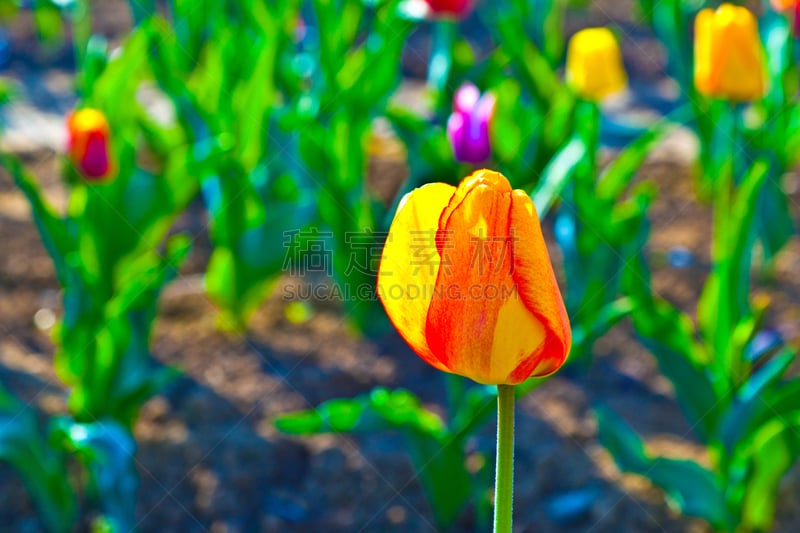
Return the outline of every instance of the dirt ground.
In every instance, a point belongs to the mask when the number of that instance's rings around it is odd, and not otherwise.
[[[377,386],[404,387],[416,392],[430,408],[444,411],[444,383],[441,374],[421,361],[394,332],[372,342],[352,335],[338,309],[319,304],[309,320],[299,325],[287,319],[280,288],[258,311],[246,336],[233,337],[216,330],[214,307],[203,294],[200,276],[210,251],[199,206],[178,223],[199,237],[182,276],[165,290],[152,350],[160,362],[183,369],[184,376],[145,406],[135,429],[139,448],[136,459],[142,481],[136,508],[141,532],[433,532],[431,513],[399,435],[326,435],[303,439],[284,437],[271,426],[275,415],[316,405],[328,399],[353,396]],[[654,452],[706,461],[677,405],[669,383],[659,375],[652,358],[635,339],[626,322],[597,343],[595,363],[587,374],[561,373],[520,402],[517,418],[515,513],[517,532],[706,532],[703,523],[681,517],[668,507],[662,493],[637,476],[621,475],[598,442],[591,407],[600,401],[612,407],[645,437]],[[0,383],[44,413],[64,412],[65,392],[52,370],[53,347],[47,328],[37,327],[33,317],[43,308],[59,314],[59,290],[51,263],[40,242],[24,200],[4,171],[0,171]],[[710,211],[695,200],[691,175],[693,144],[687,133],[679,132],[655,151],[639,175],[655,180],[660,194],[650,214],[653,229],[648,251],[653,263],[655,288],[664,296],[691,312],[709,265]],[[800,244],[795,240],[781,257],[773,279],[758,286],[774,300],[768,324],[796,342],[800,337]],[[10,468],[0,465],[0,532],[38,532],[42,529],[24,488]],[[22,154],[56,204],[64,200],[57,177],[59,161],[53,150],[34,145]],[[800,527],[800,470],[794,469],[783,482],[775,531],[789,533]],[[652,40],[644,34],[635,38],[641,52],[625,57],[636,83],[658,83],[663,68]],[[577,22],[630,21],[630,3],[607,2],[595,5],[590,16]],[[469,445],[491,457],[494,450],[494,425],[490,422]],[[677,246],[689,249],[695,260],[689,268],[670,267],[666,254]],[[800,175],[786,176],[796,218],[800,211]],[[58,79],[60,66],[12,63],[10,69],[44,70]],[[553,508],[566,497],[583,502],[569,515],[561,516]],[[458,533],[475,531],[474,516],[467,510],[456,529]],[[398,166],[380,160],[372,169],[373,177]],[[544,230],[552,243],[549,220]]]

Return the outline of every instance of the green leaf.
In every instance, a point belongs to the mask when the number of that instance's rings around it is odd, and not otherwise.
[[[601,175],[597,187],[597,197],[617,201],[621,196],[636,173],[650,154],[655,146],[661,142],[666,135],[672,130],[673,126],[664,122],[659,122],[625,148],[605,170]]]
[[[535,191],[531,195],[540,219],[544,218],[556,200],[572,178],[580,162],[586,157],[587,147],[581,138],[575,137],[559,151],[542,172]]]
[[[794,222],[789,209],[789,198],[782,189],[780,181],[782,177],[773,172],[769,173],[770,177],[762,184],[756,203],[758,207],[757,221],[760,238],[763,248],[765,262],[771,262],[789,241],[796,231]]]
[[[646,477],[663,490],[670,501],[685,515],[703,518],[715,527],[724,528],[730,527],[731,519],[726,508],[724,486],[714,474],[692,461],[650,456],[640,438],[621,418],[608,408],[598,406],[595,410],[598,421],[599,439],[609,452],[621,470]]]
[[[35,221],[44,245],[54,262],[60,284],[64,286],[69,278],[67,262],[67,257],[76,250],[76,244],[71,235],[72,223],[62,220],[44,198],[34,177],[25,170],[22,164],[16,156],[9,154],[0,154],[0,164],[7,169],[14,179],[17,185],[26,196],[31,207]]]
[[[698,323],[705,340],[711,347],[715,355],[714,373],[717,379],[737,383],[745,372],[739,353],[729,349],[737,326],[751,313],[749,306],[751,250],[754,233],[751,228],[757,209],[757,195],[767,176],[768,166],[765,161],[761,160],[752,166],[735,192],[731,191],[723,183],[716,208],[714,226],[716,231],[713,270],[706,282],[698,304]],[[727,208],[729,200],[725,195],[732,195],[729,212]]]
[[[776,406],[770,403],[776,399],[776,392],[786,387],[778,382],[794,360],[796,355],[792,350],[784,350],[755,372],[739,389],[735,398],[720,424],[719,437],[726,450],[732,454],[735,450],[746,438],[774,416],[781,416],[780,412],[776,411]]]
[[[746,451],[748,457],[746,474],[745,491],[741,502],[742,526],[755,531],[768,531],[772,529],[780,483],[783,477],[796,461],[800,450],[797,435],[799,418],[796,416],[791,419],[775,419],[761,428],[753,437]]]
[[[64,33],[61,15],[58,8],[52,0],[35,0],[33,14],[38,36],[44,43],[50,46],[54,46],[63,42]]]
[[[437,437],[444,432],[444,424],[439,417],[422,406],[418,398],[408,391],[401,389],[391,390],[383,388],[376,388],[370,393],[351,399],[338,399],[325,402],[313,409],[282,415],[274,421],[276,428],[287,433],[303,435],[331,432],[345,432],[364,433],[398,429]]]
[[[675,389],[677,399],[697,431],[706,437],[714,433],[718,420],[720,407],[715,387],[706,370],[710,361],[702,346],[695,339],[693,324],[690,318],[669,303],[653,295],[648,272],[640,259],[628,264],[625,275],[626,292],[634,303],[636,310],[631,316],[637,333],[656,358],[660,370],[670,381]]]
[[[51,426],[51,440],[60,441],[65,448],[76,454],[89,473],[91,485],[90,490],[91,497],[97,501],[113,531],[133,531],[138,524],[135,511],[139,481],[135,458],[136,444],[132,434],[114,421],[104,420],[84,424],[78,423],[68,418],[53,419]]]
[[[512,160],[519,157],[524,150],[523,139],[522,121],[520,121],[520,116],[526,108],[519,98],[521,90],[518,82],[511,78],[507,78],[492,89],[496,98],[496,102],[490,130],[492,151],[502,160]]]
[[[38,511],[39,516],[47,529],[55,533],[70,533],[76,525],[77,513],[77,503],[73,489],[69,481],[66,458],[56,450],[51,449],[38,423],[36,412],[9,394],[0,385],[0,460],[9,463],[16,471],[25,485]]]
[[[443,531],[451,529],[471,498],[472,494],[472,480],[466,468],[465,447],[464,437],[449,436],[437,439],[429,435],[413,434],[409,439],[409,451],[420,482],[428,499],[438,530]]]

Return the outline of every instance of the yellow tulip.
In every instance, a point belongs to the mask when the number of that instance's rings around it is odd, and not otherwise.
[[[606,28],[589,28],[580,31],[574,35],[570,41],[567,52],[566,75],[567,83],[579,94],[588,100],[597,101],[624,89],[627,84],[627,77],[623,64],[619,46],[615,37],[611,31]]]
[[[480,170],[463,180],[457,188],[443,183],[433,183],[414,190],[404,198],[391,225],[381,259],[378,277],[378,294],[391,320],[401,335],[423,360],[440,370],[461,375],[483,384],[516,385],[531,376],[546,376],[558,370],[565,362],[571,343],[570,326],[533,203],[524,191],[513,190],[505,176],[488,170]]]
[[[745,8],[725,3],[716,10],[706,9],[699,11],[695,21],[695,57],[694,76],[696,88],[701,93],[709,96],[735,101],[751,101],[763,97],[765,93],[765,71],[764,58],[759,38],[757,22],[753,14]]]

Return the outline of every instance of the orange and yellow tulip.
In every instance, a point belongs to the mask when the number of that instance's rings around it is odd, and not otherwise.
[[[465,179],[456,187],[442,183],[428,184],[409,193],[402,201],[392,223],[381,259],[378,277],[378,294],[391,320],[401,335],[421,358],[439,370],[461,375],[483,384],[518,384],[528,378],[548,375],[559,369],[565,361],[571,344],[571,329],[533,203],[524,191],[513,190],[505,177],[493,171],[479,170]]]
[[[759,38],[757,22],[753,14],[746,8],[726,3],[715,9],[704,9],[699,12],[695,21],[695,65],[694,76],[696,88],[699,92],[708,96],[735,101],[751,101],[763,97],[766,89],[764,58]]]
[[[68,139],[68,152],[71,161],[87,180],[102,181],[108,178],[113,174],[110,153],[110,131],[108,123],[105,117],[100,111],[93,109],[83,109],[71,114],[67,119]]]
[[[627,85],[627,77],[623,64],[620,50],[617,40],[611,31],[606,28],[589,28],[577,32],[570,40],[567,53],[566,74],[566,81],[577,93],[588,100],[597,101],[623,90]]]

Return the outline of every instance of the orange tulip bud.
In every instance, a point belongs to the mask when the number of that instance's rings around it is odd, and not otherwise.
[[[106,118],[100,111],[92,109],[82,109],[70,115],[67,120],[68,136],[68,153],[72,162],[86,179],[94,181],[101,181],[112,176],[112,166],[109,145],[110,130]]]
[[[381,260],[378,277],[378,294],[391,320],[401,335],[422,359],[438,369],[465,376],[484,384],[517,384],[532,376],[546,376],[558,370],[565,362],[571,343],[571,330],[533,203],[524,191],[513,190],[505,176],[488,170],[480,170],[463,180],[457,188],[444,183],[433,183],[414,190],[403,199],[392,223]]]
[[[784,11],[796,6],[795,5],[799,2],[796,0],[770,0],[771,4],[775,10],[780,11]]]
[[[695,84],[699,92],[714,97],[727,99],[733,101],[750,101],[763,97],[765,93],[765,65],[758,32],[757,21],[751,12],[745,8],[725,3],[716,10],[704,9],[699,12],[695,21]]]
[[[623,64],[620,49],[616,39],[612,32],[606,28],[589,28],[577,32],[570,41],[568,48],[566,70],[566,81],[580,96],[593,101],[597,101],[623,90],[627,84],[627,77]]]

